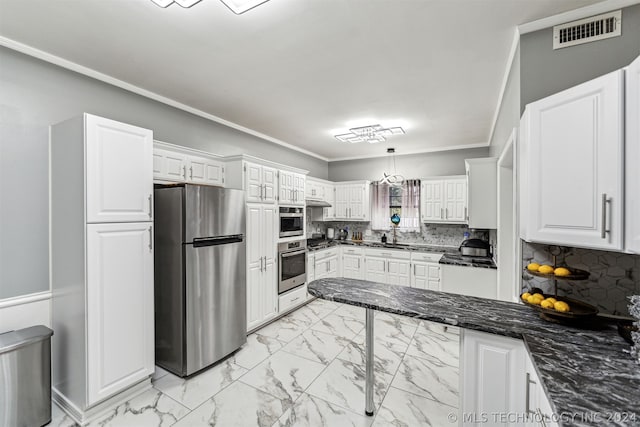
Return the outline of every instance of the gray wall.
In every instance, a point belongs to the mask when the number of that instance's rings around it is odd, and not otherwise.
[[[49,286],[48,257],[48,126],[85,112],[152,129],[156,139],[224,155],[247,154],[308,170],[314,176],[327,179],[328,163],[302,154],[104,83],[5,48],[0,48],[0,299],[47,290]]]
[[[464,159],[489,157],[489,147],[471,149],[446,151],[411,155],[396,155],[396,171],[407,179],[433,176],[456,175],[465,174]],[[388,156],[368,159],[339,161],[329,163],[329,180],[336,181],[363,180],[363,179],[376,180],[382,177],[383,172],[390,173],[393,169],[393,164]]]
[[[640,5],[636,5],[622,9],[622,36],[557,50],[552,49],[552,28],[546,29],[523,35],[521,39],[521,112],[526,104],[621,68],[627,65],[640,55]]]
[[[520,47],[518,46],[514,56],[513,62],[510,70],[495,128],[490,143],[490,152],[492,157],[499,157],[506,142],[510,136],[514,127],[519,127],[520,113],[520,89],[521,85],[520,76]]]

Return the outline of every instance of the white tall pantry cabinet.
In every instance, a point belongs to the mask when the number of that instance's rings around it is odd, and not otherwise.
[[[149,386],[149,379],[154,369],[153,256],[153,136],[152,131],[90,115],[85,115],[51,126],[50,161],[51,183],[50,206],[52,302],[53,337],[53,398],[82,425],[113,399],[118,400]]]

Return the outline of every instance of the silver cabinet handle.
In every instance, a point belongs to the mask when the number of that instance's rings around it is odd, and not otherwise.
[[[266,183],[265,185],[261,185],[261,199],[264,200],[266,199]]]
[[[358,269],[362,268],[361,267],[360,262],[360,258],[358,258]]]
[[[263,272],[263,258],[261,255],[260,260],[260,272]]]
[[[535,382],[531,380],[530,372],[526,372],[526,382],[525,387],[526,385],[525,394],[525,413],[530,414],[535,412],[531,410],[530,401],[530,385],[532,384],[536,384]]]
[[[601,238],[605,239],[606,237],[606,233],[611,231],[607,229],[607,204],[610,203],[610,199],[608,199],[606,193],[602,193],[602,211]]]
[[[190,179],[194,180],[193,179],[193,168],[192,166],[188,169],[190,169]]]
[[[300,296],[297,297],[292,299],[291,298],[291,303],[292,303],[300,299]]]
[[[445,208],[445,219],[448,219],[448,208]]]
[[[415,277],[416,275],[416,265],[414,262],[413,267],[413,273]]]
[[[153,196],[151,193],[148,198],[149,204],[149,218],[152,218],[153,204]]]
[[[148,232],[149,230],[149,250],[152,251],[153,249],[153,235],[152,226],[150,226]]]
[[[442,207],[441,210],[441,219],[444,219],[444,216],[443,211],[444,211]]]

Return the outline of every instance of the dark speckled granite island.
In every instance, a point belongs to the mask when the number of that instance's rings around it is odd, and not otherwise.
[[[629,346],[618,334],[614,326],[599,330],[587,330],[551,323],[540,319],[538,312],[521,304],[500,301],[344,278],[328,278],[314,281],[308,285],[308,293],[323,299],[455,326],[523,340],[556,415],[593,413],[608,414],[622,413],[628,415],[624,421],[595,422],[575,420],[560,425],[617,425],[621,426],[640,425],[640,367],[629,354]]]

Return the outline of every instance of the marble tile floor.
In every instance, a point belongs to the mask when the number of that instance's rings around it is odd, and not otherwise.
[[[120,405],[91,424],[100,427],[131,427],[254,426],[269,427],[298,426],[448,426],[450,413],[457,413],[459,373],[459,332],[456,327],[443,330],[442,326],[377,311],[374,327],[376,384],[374,397],[376,416],[364,417],[364,309],[321,300],[316,300],[250,335],[242,349],[212,368],[185,381],[157,367],[152,380],[153,388]],[[54,404],[51,427],[74,427],[75,423]]]

